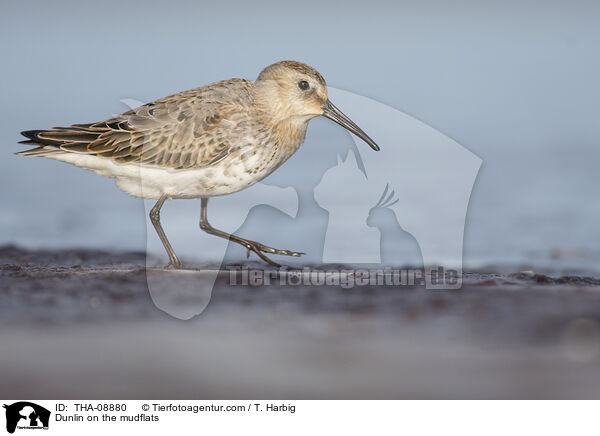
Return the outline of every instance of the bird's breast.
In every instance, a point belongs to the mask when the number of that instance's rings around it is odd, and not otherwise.
[[[235,159],[240,161],[245,170],[251,174],[269,174],[276,169],[297,151],[304,141],[307,127],[307,123],[299,123],[293,122],[281,122],[271,126],[266,126],[249,132],[244,142],[245,146],[241,146],[237,151]]]
[[[288,126],[281,126],[274,128],[254,124],[251,129],[246,129],[237,136],[236,140],[231,143],[232,151],[226,158],[198,172],[197,183],[197,191],[202,193],[198,196],[210,196],[221,195],[236,192],[246,188],[262,180],[278,168],[295,153],[304,141],[306,130],[306,125],[295,128]]]

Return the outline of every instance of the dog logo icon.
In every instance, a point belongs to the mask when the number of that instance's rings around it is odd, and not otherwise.
[[[48,429],[51,412],[43,407],[31,402],[22,401],[7,405],[2,405],[6,410],[6,429],[10,434],[14,433],[16,429]]]

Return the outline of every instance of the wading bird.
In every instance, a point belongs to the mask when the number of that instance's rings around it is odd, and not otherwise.
[[[380,149],[371,138],[329,101],[326,83],[320,73],[308,65],[294,61],[281,61],[265,68],[255,81],[240,79],[229,79],[169,96],[100,122],[21,132],[28,140],[20,142],[38,147],[18,153],[27,156],[41,156],[69,163],[115,179],[118,187],[132,196],[158,200],[150,213],[151,221],[169,256],[171,267],[181,268],[182,264],[174,252],[160,223],[160,211],[166,199],[201,198],[200,228],[207,233],[231,240],[254,252],[271,265],[280,266],[263,254],[298,256],[304,253],[277,249],[215,229],[207,221],[207,204],[210,197],[234,193],[252,185],[269,175],[295,153],[304,141],[309,120],[322,115],[336,122],[362,139],[375,150]]]

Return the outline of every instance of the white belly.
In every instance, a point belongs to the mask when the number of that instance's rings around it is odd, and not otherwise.
[[[188,198],[211,197],[233,193],[253,185],[268,175],[279,165],[275,165],[253,172],[262,157],[257,155],[255,159],[250,159],[244,162],[238,161],[230,162],[226,166],[224,162],[210,167],[194,169],[176,170],[161,167],[143,166],[138,163],[129,163],[125,164],[115,163],[111,159],[92,155],[72,153],[53,153],[44,156],[49,158],[73,164],[82,168],[91,170],[101,175],[115,179],[118,187],[128,194],[137,197],[151,199],[157,199],[164,195],[173,198]]]

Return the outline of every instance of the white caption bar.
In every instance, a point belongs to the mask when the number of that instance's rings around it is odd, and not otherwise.
[[[108,431],[117,434],[133,431],[147,435],[184,434],[215,430],[214,434],[275,435],[339,434],[350,435],[380,434],[435,435],[494,435],[503,436],[507,434],[530,435],[598,434],[597,411],[600,405],[598,401],[288,401],[241,400],[221,401],[202,400],[194,401],[104,401],[90,400],[68,401],[26,400],[4,400],[4,415],[0,421],[9,432],[23,436],[36,433],[30,430],[45,429],[43,435],[106,435]]]

